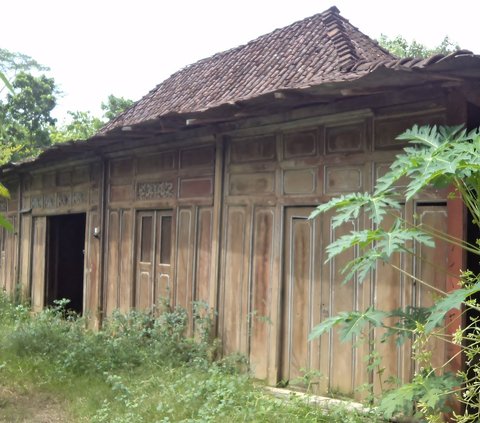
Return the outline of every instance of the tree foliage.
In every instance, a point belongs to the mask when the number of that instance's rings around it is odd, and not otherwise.
[[[52,127],[50,135],[53,144],[74,140],[85,140],[91,137],[103,126],[103,122],[98,118],[94,116],[89,112],[79,111],[75,112],[67,111],[70,118],[67,122],[60,126]]]
[[[413,57],[424,58],[438,54],[442,54],[446,55],[460,49],[459,45],[446,36],[439,45],[433,48],[430,48],[425,45],[414,40],[412,42],[408,42],[405,38],[399,35],[395,37],[391,38],[383,34],[382,33],[378,41],[380,45],[389,51],[394,55],[399,58]]]
[[[351,261],[344,270],[347,281],[354,279],[361,280],[374,271],[379,262],[389,263],[394,253],[416,256],[416,250],[411,245],[433,246],[434,240],[441,240],[480,258],[480,240],[473,244],[430,227],[409,223],[400,218],[397,210],[401,208],[404,201],[413,199],[424,190],[433,187],[452,187],[454,196],[461,198],[469,211],[474,224],[480,228],[480,129],[469,131],[460,126],[450,127],[414,127],[397,138],[409,143],[402,154],[398,155],[387,174],[379,179],[372,193],[352,194],[337,198],[317,207],[310,218],[332,210],[337,211],[333,225],[339,226],[364,213],[371,218],[372,228],[346,234],[327,247],[328,261],[352,248],[359,252],[358,258]],[[467,404],[465,413],[454,418],[460,422],[480,421],[480,384],[478,380],[480,365],[477,358],[480,354],[480,332],[477,319],[470,320],[452,336],[446,336],[441,327],[450,310],[470,308],[480,314],[480,306],[474,298],[480,291],[480,276],[466,270],[459,276],[460,288],[448,294],[435,287],[432,281],[415,278],[416,283],[435,289],[436,293],[440,296],[430,308],[411,307],[407,309],[387,310],[368,309],[364,312],[344,312],[325,320],[312,331],[311,338],[317,337],[336,326],[341,326],[340,335],[344,338],[365,331],[365,339],[375,339],[370,331],[377,327],[385,329],[386,337],[393,336],[400,343],[408,336],[414,343],[414,356],[419,364],[413,381],[385,394],[379,404],[386,417],[390,418],[399,413],[407,414],[415,405],[416,413],[432,421],[440,421],[440,412],[446,409],[447,399],[453,392],[457,392],[458,398]],[[429,349],[430,338],[436,338],[458,345],[467,359],[468,371],[459,373],[455,376],[445,371],[448,362],[437,368],[432,368],[431,357],[434,352]],[[393,216],[395,221],[386,231],[385,219]],[[411,276],[400,268],[395,268],[407,276]]]
[[[50,115],[56,104],[55,87],[54,80],[43,75],[37,77],[21,71],[15,78],[12,84],[14,92],[7,94],[6,100],[0,103],[0,140],[2,147],[0,158],[2,162],[17,160],[35,155],[50,144],[50,135],[49,128],[55,124],[55,119]]]
[[[107,121],[111,120],[124,111],[133,105],[133,101],[129,99],[125,99],[124,97],[118,97],[113,95],[109,95],[106,101],[101,103],[101,108],[104,112],[104,117]]]

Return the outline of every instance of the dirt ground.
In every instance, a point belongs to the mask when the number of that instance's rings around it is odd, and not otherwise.
[[[72,421],[64,410],[62,405],[59,401],[48,394],[39,392],[24,392],[14,391],[0,386],[0,422],[4,423],[69,423]]]

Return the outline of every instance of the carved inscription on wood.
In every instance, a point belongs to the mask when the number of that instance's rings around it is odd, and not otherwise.
[[[151,200],[167,198],[172,198],[175,196],[174,191],[174,186],[173,182],[167,181],[161,181],[163,182],[151,183],[152,182],[144,183],[138,183],[137,188],[137,200]]]
[[[86,192],[67,192],[62,192],[43,195],[33,195],[31,198],[31,205],[32,209],[54,209],[55,207],[62,208],[70,206],[80,206],[86,204],[88,196]]]

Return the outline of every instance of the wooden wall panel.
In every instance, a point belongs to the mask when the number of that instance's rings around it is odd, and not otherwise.
[[[335,328],[330,335],[330,345],[328,357],[329,365],[328,381],[330,391],[351,395],[356,387],[367,381],[367,377],[360,381],[357,374],[357,366],[364,366],[363,360],[358,357],[359,350],[352,347],[355,340],[343,342],[340,341],[338,332]],[[326,269],[325,276],[329,284],[330,304],[330,315],[334,316],[341,312],[348,310],[364,309],[364,304],[359,304],[360,294],[359,289],[367,289],[365,281],[361,288],[356,280],[342,284],[344,277],[342,271],[348,262],[355,258],[353,251],[346,251],[325,265]],[[327,245],[350,231],[359,229],[359,221],[353,221],[333,230],[331,222],[331,216],[327,215],[324,218],[324,245]]]
[[[435,242],[435,248],[431,248],[420,245],[416,245],[416,251],[419,258],[416,260],[415,275],[418,279],[422,280],[444,292],[446,291],[446,281],[448,270],[448,243],[436,237]],[[447,228],[448,221],[446,204],[442,203],[438,204],[420,204],[416,205],[415,215],[417,218],[417,224],[437,231],[444,232]],[[438,294],[433,290],[417,282],[415,288],[416,306],[429,307],[433,305]],[[447,347],[446,343],[437,339],[431,341],[429,346],[434,353],[432,356],[432,365],[434,368],[440,366],[447,361]]]
[[[212,177],[200,178],[183,178],[180,180],[179,195],[180,198],[207,197],[210,197],[213,192],[213,182]]]
[[[247,208],[238,206],[232,206],[227,209],[225,227],[226,232],[223,283],[223,299],[221,303],[221,335],[225,354],[239,352],[247,354],[246,345],[246,327],[248,308],[248,242],[250,238]]]
[[[121,312],[127,312],[133,305],[133,265],[134,261],[133,254],[133,247],[134,243],[133,232],[133,221],[134,215],[132,210],[121,210],[121,229],[120,233],[119,272],[119,291],[118,306]]]
[[[284,147],[284,157],[287,159],[298,157],[302,157],[315,156],[317,153],[317,130],[311,130],[309,131],[305,131],[289,133],[285,134],[283,143]]]
[[[358,122],[360,123],[346,124],[339,126],[327,127],[325,128],[326,150],[326,154],[359,152],[364,150],[366,137],[366,127],[364,122]]]
[[[444,112],[439,112],[420,115],[406,115],[395,117],[388,117],[375,120],[374,141],[375,149],[399,149],[406,144],[397,140],[395,138],[406,130],[411,128],[415,124],[420,126],[424,125],[445,124],[446,121]]]
[[[156,220],[154,211],[142,211],[137,213],[136,220],[136,251],[135,255],[136,259],[135,297],[135,308],[143,310],[150,310],[153,305],[154,299],[154,273]]]
[[[322,364],[321,359],[325,361],[325,357],[320,357],[320,341],[308,342],[308,336],[314,326],[321,321],[321,304],[326,301],[325,295],[322,291],[320,266],[321,260],[320,254],[321,230],[320,220],[308,220],[312,207],[291,207],[286,209],[285,220],[284,263],[281,339],[282,345],[280,371],[280,378],[289,381],[295,385],[294,380],[302,376],[304,371],[309,369],[318,370]]]
[[[172,171],[176,169],[176,152],[169,151],[163,153],[146,156],[139,157],[137,160],[137,175],[144,175],[155,174],[162,171]]]
[[[2,227],[0,227],[0,286],[2,290],[6,290],[6,229]]]
[[[270,318],[271,312],[271,298],[273,263],[273,252],[274,248],[273,241],[275,218],[275,210],[272,208],[256,208],[254,215],[252,265],[251,298],[251,302],[249,314],[250,318],[250,326],[249,330],[250,338],[250,362],[253,363],[253,373],[256,378],[265,379],[268,377],[268,365],[269,351],[271,347],[269,343],[270,338],[271,322]]]
[[[258,172],[259,173],[250,173],[234,174],[230,175],[229,186],[229,195],[251,195],[255,194],[259,195],[266,194],[271,194],[274,192],[275,184],[275,174],[272,172],[267,173],[267,172],[262,173]]]
[[[201,301],[206,303],[211,307],[214,305],[208,304],[210,300],[210,291],[212,287],[210,287],[211,275],[211,260],[212,238],[212,208],[199,208],[198,213],[198,228],[197,232],[198,240],[196,246],[196,258],[195,285],[195,301]]]
[[[193,282],[194,257],[195,223],[195,216],[193,208],[181,208],[178,212],[177,250],[177,266],[176,271],[177,277],[175,299],[176,304],[190,311],[193,298],[193,293],[194,289]]]
[[[289,169],[283,171],[283,191],[285,195],[294,194],[315,194],[316,190],[317,177],[317,173],[316,169]]]
[[[354,167],[350,166],[325,166],[325,193],[330,194],[350,193],[364,190],[363,189],[363,167],[359,166]]]
[[[6,258],[5,263],[5,288],[6,292],[12,295],[15,293],[17,280],[17,268],[18,246],[18,220],[16,216],[10,216],[9,219],[13,227],[13,231],[5,231],[5,254]]]
[[[94,229],[100,227],[100,221],[98,212],[87,213],[86,224],[86,260],[84,295],[84,312],[93,319],[93,326],[98,328],[101,316],[99,314],[102,308],[100,301],[100,278],[101,280],[100,269],[101,254],[100,247],[101,238],[93,237]]]
[[[20,234],[20,261],[19,278],[22,289],[22,297],[25,299],[30,297],[30,281],[31,265],[32,249],[32,215],[22,215],[22,224]]]
[[[202,147],[186,149],[180,151],[180,169],[190,169],[193,167],[212,167],[214,163],[215,157],[215,151],[213,146],[205,146],[207,147]]]
[[[376,268],[374,286],[374,305],[376,309],[388,311],[403,308],[411,302],[411,280],[407,287],[405,279],[403,274],[391,266],[393,265],[399,268],[406,269],[406,258],[404,254],[397,253],[390,261],[391,265],[387,263],[379,262]],[[379,342],[386,331],[382,329],[375,329],[375,337],[377,342],[376,347],[382,358],[381,366],[385,368],[382,378],[383,381],[390,377],[395,377],[402,381],[406,381],[405,374],[405,360],[410,360],[410,346],[408,342],[401,347],[396,346],[395,337],[391,337],[385,342],[381,343]],[[391,228],[395,221],[394,216],[386,216],[382,229],[387,230]],[[380,385],[378,377],[373,377],[374,389],[374,393],[379,394],[384,387]],[[391,318],[387,324],[395,325],[395,321]],[[405,218],[403,211],[399,216]]]
[[[276,159],[276,147],[275,136],[271,135],[236,140],[230,144],[230,163],[242,163],[262,161],[270,161]]]
[[[31,284],[32,288],[32,310],[35,312],[41,311],[44,306],[45,282],[46,248],[47,219],[43,216],[33,218],[33,244],[32,267],[32,279]]]
[[[119,251],[120,229],[120,212],[117,210],[111,210],[108,214],[108,236],[107,240],[106,265],[107,271],[105,289],[105,311],[107,315],[109,315],[118,308],[119,269]]]

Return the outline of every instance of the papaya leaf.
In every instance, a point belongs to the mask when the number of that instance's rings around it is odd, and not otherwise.
[[[443,322],[446,314],[453,309],[459,309],[463,303],[472,295],[480,291],[480,285],[476,284],[472,288],[466,289],[465,288],[454,290],[438,301],[431,307],[429,316],[425,326],[425,333],[430,333]]]

